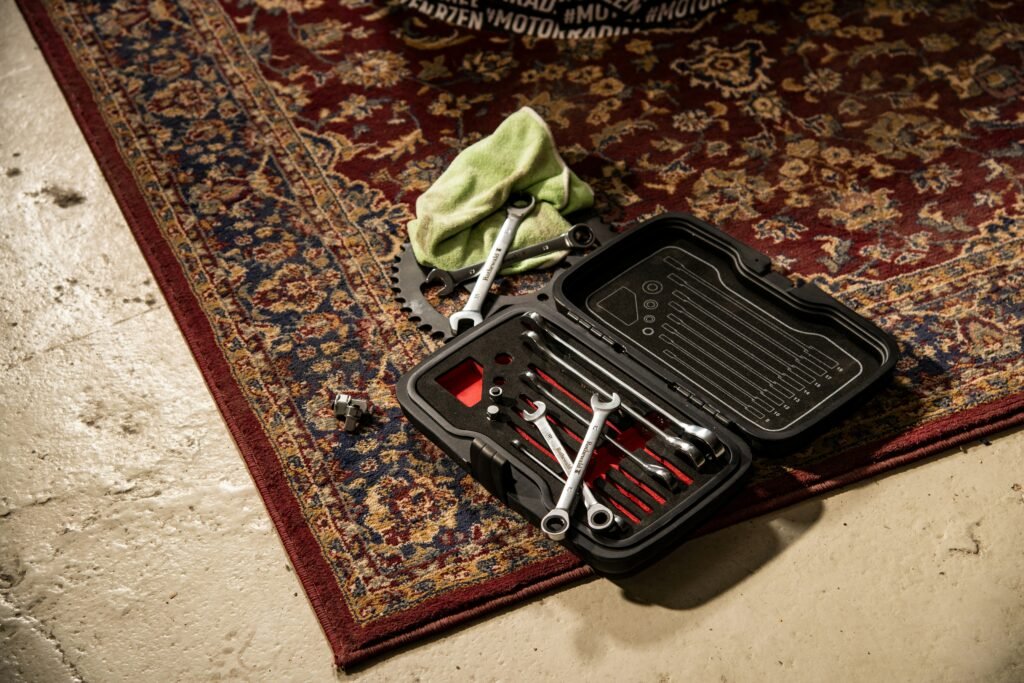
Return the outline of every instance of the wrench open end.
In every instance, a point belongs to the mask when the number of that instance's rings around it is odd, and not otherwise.
[[[522,414],[523,419],[529,422],[534,423],[543,418],[546,412],[546,404],[540,401],[535,401],[533,405],[537,406],[533,412],[525,411]]]
[[[455,293],[456,285],[454,279],[449,272],[438,268],[433,268],[428,273],[424,280],[424,286],[438,284],[443,285],[438,295],[444,297],[450,296]]]
[[[477,311],[462,310],[452,314],[449,318],[449,320],[453,334],[457,335],[466,329],[473,327],[482,323],[483,319],[482,315]]]
[[[618,394],[613,392],[607,401],[603,400],[599,393],[594,393],[591,398],[590,404],[592,409],[595,413],[600,411],[603,412],[611,412],[618,409],[621,404],[621,400]]]

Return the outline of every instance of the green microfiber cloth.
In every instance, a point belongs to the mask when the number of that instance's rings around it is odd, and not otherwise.
[[[490,135],[462,151],[434,184],[419,197],[416,204],[416,217],[407,227],[415,255],[420,264],[452,270],[484,261],[506,215],[503,207],[512,192],[526,191],[539,200],[532,212],[520,225],[512,248],[531,245],[562,234],[571,227],[563,215],[592,206],[594,198],[591,188],[571,171],[559,154],[548,126],[534,110],[525,107],[510,116]],[[550,265],[565,255],[563,251],[554,257],[547,255],[510,265],[502,272],[518,272],[542,265]]]

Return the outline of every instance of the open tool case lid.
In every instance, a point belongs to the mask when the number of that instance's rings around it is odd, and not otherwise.
[[[772,452],[787,451],[813,433],[853,399],[883,379],[893,369],[899,353],[894,338],[811,284],[797,285],[771,269],[771,259],[708,224],[684,213],[665,213],[647,221],[600,248],[565,273],[553,284],[557,308],[613,349],[665,379],[661,389],[699,407],[742,435],[758,449],[772,442]]]
[[[556,372],[557,364],[544,368],[543,354],[522,339],[534,315],[551,341],[558,334],[579,358],[583,354],[604,386],[615,375],[685,422],[713,430],[726,455],[693,468],[677,462],[685,486],[664,490],[661,506],[617,536],[593,532],[577,515],[565,543],[599,571],[612,575],[632,571],[673,549],[735,488],[750,466],[753,451],[781,454],[841,413],[844,406],[882,379],[895,364],[898,348],[887,334],[811,285],[796,285],[770,270],[770,259],[715,228],[684,214],[663,214],[615,237],[565,271],[531,300],[489,314],[487,320],[441,347],[399,380],[398,401],[411,421],[502,502],[537,523],[554,505],[560,488],[558,475],[518,449],[513,439],[525,440],[531,427],[513,412],[511,424],[490,422],[485,417],[488,387],[502,386],[508,396],[534,395],[537,390],[522,379],[526,370]],[[616,464],[638,486],[644,476],[622,455]],[[614,505],[616,493],[607,482],[594,479],[595,492]],[[592,466],[594,477],[611,476],[607,460]]]

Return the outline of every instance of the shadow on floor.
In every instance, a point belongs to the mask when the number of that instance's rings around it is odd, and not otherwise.
[[[692,609],[708,602],[735,586],[777,556],[798,539],[820,519],[824,509],[822,501],[815,499],[771,515],[756,518],[686,543],[650,567],[627,578],[613,580],[622,590],[623,597],[634,603],[655,605],[678,610]]]
[[[798,539],[822,517],[824,507],[820,496],[716,531],[687,542],[648,568],[627,578],[613,579],[626,599],[637,604],[650,604],[678,610],[693,609],[712,600],[738,584],[777,556]],[[817,482],[835,479],[845,472],[871,462],[871,449],[855,443],[866,434],[898,433],[918,419],[923,408],[918,398],[899,385],[892,384],[861,399],[866,405],[860,415],[873,416],[879,414],[899,416],[898,426],[865,428],[855,420],[845,420],[828,433],[819,428],[805,436],[811,447],[801,453],[791,450],[772,458],[770,448],[755,454],[755,467],[761,467],[761,481],[775,480],[780,494],[808,486],[795,480],[792,470]],[[844,459],[832,459],[828,454],[844,449],[860,451],[859,455]],[[780,480],[788,480],[789,484],[779,485]]]

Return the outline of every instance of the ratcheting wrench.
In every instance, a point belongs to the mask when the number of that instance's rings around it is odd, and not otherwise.
[[[589,247],[595,242],[595,236],[590,227],[585,224],[577,224],[561,235],[546,241],[511,251],[505,257],[504,262],[513,263],[556,251]],[[459,285],[476,278],[485,264],[481,263],[456,270],[448,271],[437,268],[432,269],[425,278],[425,284],[439,283],[443,285],[438,294],[443,297],[451,296]]]
[[[690,443],[666,432],[653,423],[638,411],[626,404],[620,404],[623,411],[675,450],[684,453],[695,467],[700,468],[704,463],[704,454]],[[603,395],[608,395],[607,391],[566,360],[560,356],[547,346],[536,332],[528,331],[523,334],[527,339],[530,346],[574,376],[584,385]]]
[[[449,320],[453,334],[458,334],[463,323],[468,321],[471,327],[478,325],[483,321],[482,306],[490,288],[498,272],[501,268],[507,251],[513,240],[520,224],[536,205],[536,199],[528,194],[511,195],[507,204],[507,217],[501,226],[481,271],[480,276],[475,284],[463,309],[451,315]]]
[[[607,403],[596,393],[591,398],[592,417],[571,469],[566,478],[566,482],[555,508],[550,511],[541,519],[540,528],[550,538],[555,541],[564,539],[571,525],[570,510],[583,480],[586,469],[603,430],[608,415],[620,406],[619,394],[613,393]]]
[[[541,418],[537,424],[547,442],[548,437],[545,431],[545,427],[550,435],[549,447],[559,466],[557,473],[550,465],[547,458],[536,458],[519,439],[513,438],[510,442],[527,457],[557,479],[564,482],[572,466],[572,461],[542,415],[545,409],[542,403],[533,414],[517,413],[522,419],[532,422],[534,418]],[[624,519],[602,504],[595,497],[585,482],[583,488],[583,496],[587,511],[588,525],[597,532],[614,526],[617,530],[625,529],[627,525]],[[509,415],[501,405],[494,404],[487,407],[486,416],[488,421],[510,423]],[[620,497],[620,505],[627,502]]]
[[[725,447],[714,433],[706,428],[682,421],[658,406],[646,396],[614,375],[610,370],[595,362],[590,358],[580,353],[568,342],[562,339],[552,331],[544,322],[540,315],[535,312],[531,311],[524,314],[524,319],[528,320],[535,327],[543,330],[546,335],[562,347],[569,351],[627,391],[649,408],[657,412],[673,423],[684,432],[704,442],[713,453],[715,458],[722,457],[725,453]]]
[[[571,471],[573,462],[561,441],[555,433],[548,421],[546,415],[546,405],[540,401],[535,401],[535,411],[522,413],[523,419],[534,424],[542,436],[549,449],[554,455],[567,476]],[[581,486],[583,500],[586,508],[588,525],[595,530],[602,530],[607,528],[614,522],[614,515],[610,509],[597,501],[589,487],[584,481]]]
[[[564,481],[564,473],[561,469],[557,472],[546,462],[547,458],[543,461],[532,453],[527,447],[526,444],[517,438],[513,438],[510,442],[512,446],[518,449],[523,455],[539,465],[556,479]],[[624,508],[631,509],[632,504],[630,499],[619,494],[612,489],[604,492],[610,499],[614,500]],[[624,530],[628,528],[628,524],[624,518],[615,513],[612,528],[619,530]]]
[[[634,453],[610,437],[606,437],[605,442],[611,445],[632,462],[653,481],[663,486],[670,492],[680,489],[680,481],[667,469],[654,463],[645,462]],[[588,418],[550,390],[534,372],[528,370],[520,376],[524,383],[539,393],[564,413],[583,425],[588,424]],[[642,478],[639,472],[633,470],[635,476]]]

